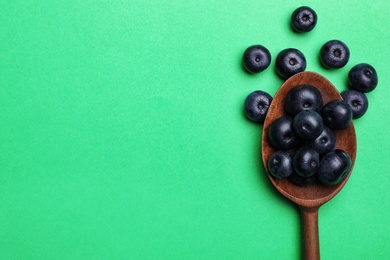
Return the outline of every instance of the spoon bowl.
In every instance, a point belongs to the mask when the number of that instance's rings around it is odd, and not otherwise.
[[[268,137],[268,129],[271,123],[276,119],[286,114],[284,107],[286,95],[292,89],[297,86],[304,84],[308,84],[317,88],[320,92],[323,99],[324,105],[329,101],[342,98],[338,91],[331,82],[324,77],[317,73],[311,72],[301,72],[291,77],[285,81],[276,94],[269,108],[264,124],[262,136],[262,158],[265,169],[269,179],[275,188],[284,196],[293,202],[299,205],[302,217],[303,241],[304,248],[303,253],[304,259],[319,259],[318,219],[318,211],[319,207],[337,195],[347,181],[351,173],[355,162],[356,154],[356,135],[352,122],[347,129],[335,131],[336,137],[336,142],[335,149],[342,149],[351,157],[352,163],[350,170],[344,179],[339,183],[335,185],[326,185],[318,183],[308,186],[301,186],[297,185],[285,178],[281,179],[277,179],[270,174],[267,167],[269,157],[277,150],[271,146]]]

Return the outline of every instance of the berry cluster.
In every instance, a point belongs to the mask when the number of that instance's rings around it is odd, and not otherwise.
[[[345,177],[351,167],[352,161],[349,155],[344,151],[340,149],[335,150],[336,138],[335,130],[342,130],[348,128],[352,120],[352,110],[346,103],[341,100],[333,100],[323,105],[323,99],[319,90],[315,87],[307,84],[303,84],[295,87],[289,91],[286,97],[284,107],[286,115],[278,118],[272,122],[268,129],[268,138],[271,145],[277,150],[269,158],[267,167],[270,174],[277,178],[290,177],[290,180],[299,185],[305,185],[315,183],[318,178],[323,184],[337,184]]]
[[[348,74],[348,81],[349,89],[341,92],[342,100],[333,100],[324,104],[319,90],[309,85],[300,85],[293,88],[286,97],[285,108],[287,115],[277,119],[270,125],[268,133],[269,141],[276,151],[270,158],[267,166],[270,174],[277,178],[287,177],[296,184],[303,185],[314,183],[318,179],[325,184],[337,184],[344,178],[351,166],[351,158],[344,150],[334,149],[336,141],[335,131],[345,129],[351,124],[352,120],[362,117],[368,109],[368,100],[365,94],[375,89],[378,83],[377,73],[373,67],[366,63],[361,63],[352,67]],[[285,80],[298,73],[305,71],[306,67],[306,58],[302,52],[292,47],[281,51],[277,56],[275,64],[277,74]],[[319,57],[322,65],[329,69],[336,69],[344,67],[349,62],[350,52],[346,44],[338,40],[332,40],[325,43],[320,50]],[[273,98],[264,91],[258,90],[249,94],[245,100],[244,114],[254,122],[262,124],[265,119]],[[243,55],[243,66],[250,73],[258,73],[268,68],[271,62],[271,55],[267,48],[261,45],[253,45],[246,49]],[[305,33],[313,30],[317,22],[317,15],[314,10],[307,6],[303,6],[296,9],[291,16],[291,28],[298,33]]]

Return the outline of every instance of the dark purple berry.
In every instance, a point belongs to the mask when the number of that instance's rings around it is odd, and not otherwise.
[[[308,140],[313,139],[319,136],[323,130],[323,126],[324,126],[322,117],[315,111],[313,110],[304,110],[300,112],[293,118],[293,127],[295,132],[300,138],[304,140]]]
[[[291,155],[286,151],[280,150],[278,151],[277,151],[271,155],[268,161],[268,169],[270,174],[277,178],[284,178],[289,176],[293,173],[292,160]]]
[[[305,85],[300,85],[296,87],[289,91],[286,97],[285,106],[286,111],[289,115],[294,116],[299,112],[305,110],[313,110],[317,112],[320,112],[323,106],[323,100],[320,91],[316,88],[310,85],[304,84]]]
[[[299,143],[299,139],[295,132],[294,132],[292,124],[293,119],[291,117],[287,116],[282,116],[272,122],[268,130],[268,138],[272,146],[277,149],[290,149],[294,147]]]
[[[330,185],[338,184],[340,182],[345,178],[348,172],[352,165],[351,157],[344,151],[340,149],[336,149],[327,153],[323,155],[320,161],[320,166],[317,174],[320,181],[325,184]]]
[[[346,44],[341,41],[337,40],[332,40],[327,42],[321,47],[320,54],[320,59],[324,67],[329,68],[340,68],[344,67],[347,63],[349,59],[350,55],[349,49]]]
[[[307,142],[306,143],[306,147],[314,149],[321,155],[325,153],[334,149],[336,142],[336,136],[334,131],[328,127],[324,125],[324,127],[322,133],[316,138]]]
[[[345,101],[340,99],[341,100],[333,100],[329,102],[323,107],[322,111],[322,115],[324,123],[329,127],[334,130],[340,130],[345,129],[349,126],[352,121],[352,111],[350,107]]]
[[[342,97],[346,103],[348,103],[352,110],[353,115],[353,119],[356,119],[362,117],[366,112],[368,108],[368,100],[365,94],[362,92],[355,90],[346,90],[341,93]]]
[[[283,50],[277,55],[275,64],[277,73],[283,78],[286,79],[300,72],[301,72],[305,71],[306,67],[306,61],[305,57],[302,52],[298,50],[293,48]]]
[[[305,6],[303,6],[298,8],[292,13],[291,20],[291,25],[294,30],[298,32],[308,32],[312,30],[315,26],[317,22],[317,15],[315,11],[309,7]]]
[[[320,160],[318,152],[313,149],[303,148],[299,148],[295,153],[293,159],[293,167],[296,172],[300,175],[304,177],[308,177],[313,175],[318,171],[319,167]]]
[[[250,73],[256,73],[260,72],[264,70],[269,66],[271,61],[271,57],[270,53],[267,48],[261,45],[255,45],[248,47],[245,51],[243,55],[243,65],[246,70]]]
[[[262,124],[264,121],[270,105],[272,101],[272,97],[267,93],[263,91],[259,90],[253,92],[247,96],[245,100],[245,104],[244,111],[248,119],[249,119],[255,122],[260,123]]]
[[[370,65],[365,63],[360,63],[362,64],[355,65],[349,72],[348,77],[348,81],[351,88],[366,93],[371,91],[375,89],[378,83],[378,78],[376,70]]]

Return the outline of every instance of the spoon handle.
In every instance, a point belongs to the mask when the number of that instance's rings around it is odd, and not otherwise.
[[[303,260],[320,260],[319,244],[318,221],[318,213],[319,207],[310,208],[301,206],[300,209],[301,213],[302,225],[303,251]]]

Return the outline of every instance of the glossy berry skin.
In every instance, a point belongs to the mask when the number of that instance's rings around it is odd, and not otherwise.
[[[334,149],[336,142],[336,136],[334,131],[325,125],[324,126],[323,130],[321,133],[318,137],[312,140],[310,140],[304,145],[307,147],[315,150],[321,155]]]
[[[332,40],[327,42],[321,47],[320,52],[320,60],[324,67],[332,69],[341,68],[345,66],[349,60],[350,54],[350,53],[349,49],[346,44],[341,41],[337,40]]]
[[[292,13],[291,18],[291,25],[293,29],[297,32],[308,32],[312,30],[315,26],[317,22],[317,15],[315,11],[309,7],[307,6],[303,6],[298,8]]]
[[[271,61],[271,57],[270,53],[268,49],[261,45],[254,45],[249,47],[244,51],[243,58],[243,65],[246,70],[250,73],[258,73],[264,70],[269,66]]]
[[[308,177],[314,175],[318,171],[319,167],[320,157],[318,153],[313,149],[303,148],[299,148],[295,153],[293,159],[293,167],[295,171],[296,172],[300,175],[304,177]]]
[[[348,82],[351,88],[365,93],[370,92],[375,89],[378,83],[378,78],[376,70],[370,65],[365,63],[361,63],[361,64],[356,65],[349,71],[348,76]]]
[[[320,181],[325,184],[330,185],[338,184],[340,182],[344,179],[352,165],[352,161],[349,155],[344,151],[340,149],[336,149],[327,153],[323,155],[320,161],[320,166],[317,174]]]
[[[270,105],[272,101],[272,97],[266,92],[259,90],[253,92],[249,94],[245,100],[244,109],[245,114],[247,118],[254,122],[262,124],[264,121]]]
[[[291,117],[287,116],[282,116],[272,122],[268,130],[268,138],[272,146],[277,149],[285,149],[285,150],[293,148],[299,143],[299,139],[295,132],[294,132],[292,124],[293,120]]]
[[[295,132],[300,138],[304,140],[308,140],[313,139],[319,136],[323,130],[324,123],[322,118],[316,111],[312,110],[304,110],[300,112],[293,118],[293,127]]]
[[[294,172],[289,176],[289,180],[295,184],[299,186],[308,186],[312,185],[317,182],[318,178],[316,174],[308,177],[304,177],[295,172]]]
[[[278,150],[271,155],[268,161],[268,167],[269,173],[275,177],[280,179],[281,178],[289,177],[292,173],[293,172],[292,161],[291,155],[286,151],[282,150]]]
[[[305,71],[306,67],[306,61],[305,57],[302,52],[298,50],[293,48],[283,50],[277,55],[275,64],[277,73],[283,78],[286,79],[300,72],[301,72]]]
[[[332,100],[325,105],[322,110],[322,115],[324,123],[330,128],[334,130],[340,130],[345,129],[349,126],[352,121],[352,110],[348,104],[343,100]]]
[[[299,112],[305,110],[313,110],[317,112],[320,112],[323,106],[323,100],[320,91],[316,88],[310,85],[304,84],[305,85],[300,85],[290,90],[286,96],[285,107],[285,111],[291,116],[295,116]]]
[[[352,110],[353,115],[353,119],[356,119],[362,117],[366,112],[368,108],[368,100],[365,94],[362,92],[354,90],[346,90],[341,93],[342,99],[347,103],[348,103]]]

